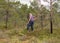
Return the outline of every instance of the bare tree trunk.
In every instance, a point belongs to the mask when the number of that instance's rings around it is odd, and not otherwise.
[[[43,29],[43,15],[41,13],[41,29]]]
[[[8,22],[8,11],[6,11],[7,15],[6,13],[6,24],[5,28],[7,29],[8,25],[7,26]]]
[[[52,18],[53,20],[52,15],[52,0],[50,0],[50,27],[51,31],[50,29],[52,35],[53,32],[53,25]]]
[[[8,26],[8,18],[9,10],[8,12],[9,6],[9,0],[6,1],[8,1],[8,5],[6,11],[6,25],[5,27],[7,30]]]
[[[43,29],[43,15],[44,14],[40,13],[41,15],[41,29]],[[42,10],[41,0],[37,0],[41,3],[38,3],[40,8],[40,12]]]

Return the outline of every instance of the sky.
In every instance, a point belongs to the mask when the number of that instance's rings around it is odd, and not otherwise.
[[[19,1],[23,4],[28,4],[26,5],[30,6],[30,1],[29,3],[30,0],[21,0]],[[46,5],[44,6],[48,6],[50,4],[46,2],[45,2],[42,0],[41,0],[41,4]],[[32,1],[34,0],[31,0]]]
[[[19,1],[23,4],[28,4],[26,5],[30,6],[30,4],[29,0],[21,0]]]

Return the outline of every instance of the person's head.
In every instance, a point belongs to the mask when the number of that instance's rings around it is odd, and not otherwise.
[[[29,13],[29,16],[32,16],[32,13]]]
[[[32,16],[32,13],[28,13],[27,17],[29,21],[29,17]]]

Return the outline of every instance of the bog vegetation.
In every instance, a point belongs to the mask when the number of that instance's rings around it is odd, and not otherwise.
[[[45,6],[41,4],[37,4],[39,3],[37,2],[41,3],[40,2],[39,0],[34,0],[33,2],[29,2],[32,4],[29,6],[25,5],[27,4],[24,5],[19,2],[21,1],[16,1],[15,3],[15,0],[10,1],[12,0],[0,0],[0,43],[60,43],[60,14],[59,10],[60,8],[59,4],[60,0],[56,0],[58,1],[56,3],[55,0],[52,1],[53,0],[50,0],[50,2],[47,1],[49,0],[45,0],[43,1],[50,3],[50,7],[49,5],[48,8]],[[29,32],[26,30],[27,20],[28,22],[27,18],[27,14],[31,12],[35,17],[36,15],[37,19],[35,21],[34,27],[34,31],[33,32]],[[52,4],[53,3],[55,4]]]

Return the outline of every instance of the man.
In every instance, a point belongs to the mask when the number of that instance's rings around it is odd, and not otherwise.
[[[34,22],[34,17],[30,12],[28,15],[28,19],[27,30],[29,30],[30,26],[32,31],[35,29],[33,28]]]

